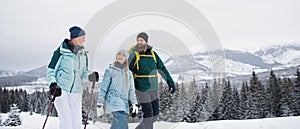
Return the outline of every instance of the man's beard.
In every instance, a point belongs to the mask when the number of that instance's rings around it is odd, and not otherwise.
[[[140,52],[146,50],[147,46],[147,44],[143,45],[142,44],[138,44],[137,47],[138,51]]]

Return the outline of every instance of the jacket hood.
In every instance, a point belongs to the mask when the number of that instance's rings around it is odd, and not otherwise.
[[[111,64],[110,63],[109,68],[114,69],[121,72],[122,71],[124,71],[125,73],[126,69],[124,66],[124,68],[120,68],[116,66],[115,66],[114,62],[113,64]],[[127,65],[127,67],[128,67],[128,66]]]
[[[70,49],[70,48],[68,44],[69,43],[72,41],[68,39],[64,39],[64,40],[61,44],[60,49],[60,53],[65,54],[73,54],[73,53]],[[85,52],[86,52],[85,48],[83,45],[82,48],[84,51]]]

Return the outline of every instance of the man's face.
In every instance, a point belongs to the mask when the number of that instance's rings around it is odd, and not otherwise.
[[[144,39],[139,37],[139,38],[136,39],[136,44],[138,48],[138,51],[144,51],[146,48],[146,41]]]
[[[146,43],[146,42],[143,38],[139,37],[137,39],[137,45],[145,45]]]

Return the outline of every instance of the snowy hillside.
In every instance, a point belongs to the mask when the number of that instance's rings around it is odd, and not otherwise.
[[[4,75],[2,76],[0,76],[0,87],[3,86],[12,86],[29,85],[35,85],[36,83],[40,83],[40,80],[46,77],[47,67],[48,66],[44,66],[24,72],[16,72],[18,73],[7,71],[8,72],[2,71],[0,71],[0,75]]]
[[[249,75],[254,69],[258,73],[269,71],[272,69],[275,70],[280,70],[292,67],[300,66],[299,60],[300,62],[300,42],[295,42],[295,43],[280,45],[271,45],[267,47],[266,46],[253,53],[235,50],[230,50],[226,49],[223,51],[225,56],[225,70],[227,75],[230,76]],[[169,58],[166,62],[166,66],[170,69],[171,73],[176,74],[189,74],[191,70],[195,73],[207,73],[209,74],[203,74],[209,76],[212,66],[210,57],[213,52],[210,53],[210,55],[206,52],[200,52],[193,55],[187,55],[175,56],[175,58]],[[178,70],[178,65],[185,66]],[[200,78],[207,78],[205,75]]]
[[[16,73],[12,71],[0,70],[0,77],[5,77],[14,76]]]
[[[232,120],[214,121],[195,123],[184,123],[186,122],[173,123],[160,121],[155,123],[154,126],[155,129],[299,129],[300,125],[300,117],[282,117],[280,118],[269,118],[263,119],[241,120]],[[0,125],[0,129],[41,129],[45,120],[46,116],[42,116],[39,114],[29,115],[29,112],[22,112],[21,115],[22,124],[21,126],[11,127],[1,127]],[[45,128],[48,129],[58,129],[58,126],[59,122],[57,117],[49,117],[48,121]],[[88,125],[87,128],[90,129],[109,129],[111,125],[107,123],[103,123],[97,122],[93,125]],[[130,123],[129,126],[130,129],[134,129],[138,124],[139,123]],[[2,115],[2,119],[6,119],[7,118],[7,114],[0,114]],[[82,128],[83,129],[84,125]]]
[[[300,55],[300,42],[295,42],[291,43],[281,44],[275,45],[271,45],[262,47],[262,48],[254,53],[256,55],[262,58],[265,62],[270,63],[277,63],[275,62],[282,64],[290,64],[294,62],[295,63],[294,59],[295,60],[299,59]]]
[[[7,90],[25,89],[28,94],[31,94],[35,92],[36,91],[47,91],[49,90],[48,83],[46,79],[47,78],[40,78],[36,80],[36,81],[28,83],[27,85],[14,86],[6,87]]]

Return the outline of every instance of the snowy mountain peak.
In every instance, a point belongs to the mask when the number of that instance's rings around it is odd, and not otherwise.
[[[257,51],[253,53],[245,51],[233,50],[226,49],[222,52],[225,56],[225,68],[227,75],[237,76],[238,75],[244,75],[251,74],[254,68],[257,73],[270,71],[271,69],[276,70],[286,69],[292,67],[296,67],[300,65],[300,42],[293,42],[291,43],[285,43],[273,45],[266,46]],[[176,59],[184,68],[181,68],[180,74],[189,74],[194,71],[197,71],[201,73],[206,73],[211,71],[211,62],[210,55],[215,54],[215,52],[199,52],[193,55],[184,55],[175,57]],[[166,62],[167,67],[170,69],[171,73],[179,74],[174,62],[169,61],[174,59],[169,58]],[[191,67],[195,65],[197,67]],[[203,76],[199,78],[204,78]]]
[[[263,47],[259,50],[254,53],[254,55],[261,57],[264,61],[264,62],[269,63],[289,64],[293,65],[298,63],[300,56],[300,42],[291,42],[293,43],[288,43],[273,45]]]

